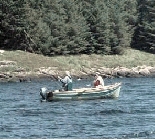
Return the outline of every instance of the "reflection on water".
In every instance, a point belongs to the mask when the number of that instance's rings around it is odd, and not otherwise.
[[[60,85],[55,81],[35,81],[27,83],[0,83],[0,108],[1,106],[0,115],[0,138],[155,138],[155,123],[154,119],[155,115],[155,106],[154,102],[155,86],[155,80],[152,78],[131,78],[127,79],[106,79],[104,83],[109,84],[116,82],[122,82],[122,86],[119,99],[111,100],[102,99],[98,100],[82,101],[71,101],[49,102],[40,102],[39,91],[41,87],[47,87],[52,90],[60,88]],[[87,79],[88,80],[74,80],[74,88],[90,86],[91,80]]]

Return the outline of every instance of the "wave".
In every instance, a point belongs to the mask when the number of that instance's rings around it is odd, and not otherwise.
[[[106,110],[100,111],[100,114],[106,115],[111,114],[115,114],[128,113],[126,111],[120,110],[110,109],[112,110]]]
[[[121,138],[125,139],[129,138],[127,139],[132,138],[154,138],[155,136],[155,131],[154,130],[152,131],[145,131],[133,133],[123,135]]]
[[[149,111],[145,109],[141,109],[129,110],[113,109],[109,109],[111,110],[103,110],[98,113],[105,115],[112,114],[146,114],[154,112],[151,110]]]

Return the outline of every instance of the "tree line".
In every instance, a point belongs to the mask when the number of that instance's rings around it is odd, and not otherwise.
[[[41,53],[45,55],[50,55],[83,54],[94,54],[92,53],[101,54],[122,54],[124,49],[127,47],[131,47],[151,52],[155,52],[155,0],[137,0],[133,1],[129,0],[7,0],[3,1],[1,0],[0,9],[0,49],[7,49],[16,50],[18,49],[35,53]]]

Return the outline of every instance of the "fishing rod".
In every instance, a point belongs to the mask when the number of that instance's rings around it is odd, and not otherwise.
[[[56,84],[60,87],[62,87],[58,82],[59,79],[57,79],[59,78],[54,75],[43,72],[42,73],[48,76],[52,79],[55,79],[56,80]]]

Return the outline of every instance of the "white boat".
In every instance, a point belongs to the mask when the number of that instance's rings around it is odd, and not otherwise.
[[[41,101],[52,101],[69,100],[88,100],[99,99],[114,98],[118,98],[119,96],[120,91],[121,87],[121,83],[116,83],[114,84],[102,87],[96,88],[86,88],[74,89],[71,91],[61,91],[57,90],[53,91],[47,91],[47,89],[46,88],[42,88],[40,89]]]

